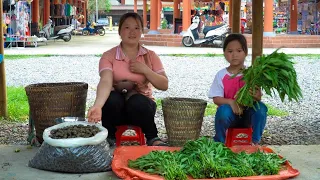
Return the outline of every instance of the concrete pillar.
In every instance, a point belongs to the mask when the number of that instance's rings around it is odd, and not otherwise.
[[[43,25],[47,24],[48,20],[49,20],[50,12],[50,1],[48,0],[44,0],[43,15]]]
[[[125,0],[121,0],[121,5],[125,5]]]
[[[32,7],[32,10],[31,8],[32,12],[31,11],[32,15],[32,23],[31,23],[29,28],[29,32],[31,32],[31,36],[36,35],[38,33],[39,29],[39,23],[38,25],[39,21],[39,0],[33,0],[32,5],[31,3]]]
[[[180,18],[180,11],[179,7],[180,3],[180,0],[174,0],[174,5],[173,18]]]
[[[187,30],[191,24],[191,4],[190,0],[183,0],[183,15],[182,19],[183,27],[183,31],[187,31]]]
[[[157,26],[158,20],[157,21],[158,15],[157,16],[158,10],[158,0],[150,0],[150,7],[151,5],[150,12],[150,32],[149,30],[148,34],[159,34]]]
[[[66,4],[66,0],[61,0],[61,4]]]
[[[87,21],[87,7],[88,1],[86,0],[84,2],[84,9],[83,7],[84,11],[84,14],[83,12],[84,18],[84,22],[86,25]]]
[[[157,16],[158,23],[158,27],[161,27],[161,18],[162,4],[161,0],[158,0],[158,13],[157,14],[158,18]]]
[[[39,0],[33,0],[32,5],[32,23],[38,23],[39,21]]]
[[[147,27],[147,0],[143,0],[143,24],[146,29]]]
[[[134,12],[137,13],[137,0],[134,0]]]
[[[59,4],[59,0],[54,0],[53,4],[54,3],[55,4]]]
[[[296,34],[297,32],[297,23],[298,13],[297,9],[298,5],[298,0],[291,0],[290,11],[290,33],[292,34]]]
[[[180,18],[180,11],[179,7],[180,3],[180,0],[174,0],[174,4],[173,17],[173,25],[175,25],[175,18]],[[175,30],[175,27],[174,28]]]
[[[264,3],[264,30],[263,35],[266,36],[275,36],[275,33],[273,31],[273,0],[265,0]]]

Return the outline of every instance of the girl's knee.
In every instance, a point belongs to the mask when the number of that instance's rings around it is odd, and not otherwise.
[[[268,111],[268,109],[266,105],[262,102],[260,100],[259,104],[261,111],[266,112]]]
[[[267,106],[262,102],[257,102],[259,103],[255,105],[256,110],[255,111],[254,113],[258,114],[257,113],[262,115],[266,115],[268,110]]]
[[[224,105],[220,105],[217,110],[216,115],[217,116],[223,118],[227,118],[233,115],[233,112],[231,106],[227,104],[222,104]]]
[[[221,124],[219,123],[225,124],[229,122],[233,119],[234,115],[234,114],[230,105],[226,104],[223,105],[219,106],[216,113],[215,119],[216,123],[217,123]]]

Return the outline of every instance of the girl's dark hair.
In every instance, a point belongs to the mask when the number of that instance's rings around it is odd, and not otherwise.
[[[234,33],[229,35],[228,35],[224,42],[223,47],[223,52],[225,52],[227,45],[231,42],[236,40],[237,41],[241,44],[243,50],[247,55],[248,53],[247,41],[246,39],[242,34]]]
[[[137,22],[139,24],[140,22],[142,30],[142,33],[144,28],[143,25],[143,21],[140,15],[136,13],[132,12],[128,12],[130,13],[123,14],[120,19],[119,24],[118,32],[120,35],[120,31],[123,24],[126,19],[132,17],[130,18],[134,18]]]

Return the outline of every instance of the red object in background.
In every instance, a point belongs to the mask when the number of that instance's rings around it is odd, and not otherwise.
[[[181,26],[179,26],[178,29],[178,33],[179,35],[182,31],[183,27]]]
[[[241,18],[241,33],[243,34],[244,33],[245,25],[247,22],[247,20],[243,18]]]
[[[252,143],[252,132],[253,132],[252,128],[229,128],[226,133],[226,141],[225,145],[228,147],[231,147],[237,145],[251,145]]]
[[[144,135],[140,127],[136,126],[124,125],[120,126],[117,126],[116,137],[116,146],[120,146],[122,141],[137,141],[141,144],[139,145],[145,145],[145,140]],[[130,130],[130,129],[135,131],[136,133],[136,135],[134,136],[126,136],[122,135],[126,130]]]

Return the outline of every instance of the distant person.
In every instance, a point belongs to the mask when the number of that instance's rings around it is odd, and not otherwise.
[[[262,93],[260,88],[256,88],[256,92],[254,95],[251,89],[249,92],[253,97],[256,102],[255,105],[256,111],[252,108],[242,106],[236,102],[236,93],[243,87],[245,83],[242,79],[241,71],[245,68],[244,62],[248,53],[247,42],[245,37],[241,34],[229,34],[225,40],[223,47],[224,57],[229,62],[229,66],[219,71],[215,76],[209,92],[209,96],[218,107],[215,117],[215,133],[214,139],[215,141],[225,143],[226,131],[230,126],[232,124],[240,122],[240,123],[249,121],[253,129],[252,141],[254,146],[260,142],[262,134],[266,124],[267,114],[267,108],[265,104],[261,102]],[[232,79],[231,77],[235,75]]]
[[[114,145],[115,140],[116,126],[123,125],[133,125],[140,126],[147,140],[147,145],[152,146],[167,146],[167,144],[158,137],[158,131],[154,119],[156,111],[156,104],[152,95],[152,86],[160,90],[167,90],[168,86],[168,79],[159,57],[152,51],[145,48],[139,43],[143,30],[143,22],[141,17],[136,13],[127,13],[122,16],[120,20],[118,32],[122,40],[119,45],[103,53],[99,65],[100,80],[97,89],[96,99],[93,106],[88,110],[88,118],[89,122],[98,122],[102,119],[102,125],[108,129],[108,141],[110,145]]]

